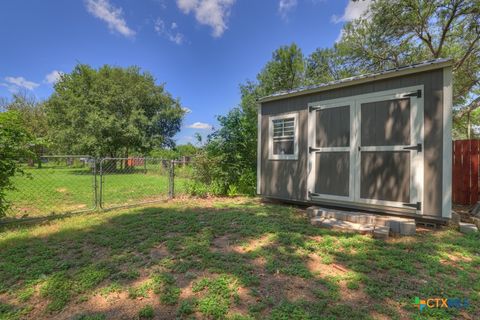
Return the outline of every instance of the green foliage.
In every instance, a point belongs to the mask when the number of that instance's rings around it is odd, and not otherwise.
[[[69,301],[72,295],[71,289],[72,283],[65,273],[61,272],[55,274],[48,278],[44,285],[41,288],[40,293],[42,297],[50,298],[50,302],[47,307],[47,310],[52,311],[58,311],[62,309]]]
[[[150,156],[163,159],[172,160],[180,159],[185,156],[186,157],[194,157],[200,149],[190,143],[183,145],[179,145],[169,149],[155,149],[150,152]]]
[[[298,87],[303,84],[304,76],[304,59],[301,49],[294,43],[288,46],[282,46],[273,52],[271,59],[257,77],[266,94],[284,90],[290,90]]]
[[[19,113],[15,111],[0,112],[0,197],[0,217],[4,216],[9,204],[6,200],[6,191],[13,189],[12,178],[15,174],[21,174],[23,173],[17,161],[21,158],[27,158],[32,155],[29,150],[31,138],[27,131]]]
[[[192,287],[193,292],[207,291],[204,297],[198,300],[198,310],[208,317],[216,319],[220,319],[224,317],[228,311],[231,302],[230,300],[235,296],[237,288],[234,280],[229,275],[223,275],[214,279],[204,278],[194,283]]]
[[[358,73],[357,67],[351,63],[351,61],[334,46],[333,48],[319,48],[306,58],[305,80],[306,84],[319,84],[350,77]]]
[[[180,290],[175,284],[175,279],[170,273],[165,273],[155,274],[152,280],[153,282],[153,292],[160,295],[160,300],[163,304],[170,305],[175,305],[177,302],[180,295]]]
[[[180,129],[183,116],[185,112],[178,100],[172,98],[162,85],[156,85],[153,76],[148,73],[141,73],[138,67],[121,68],[106,65],[96,70],[87,65],[78,64],[70,74],[64,74],[54,87],[55,91],[46,103],[47,116],[49,121],[51,138],[58,152],[72,154],[87,154],[95,156],[109,156],[113,157],[126,156],[133,153],[144,154],[157,147],[174,147],[173,137]]]
[[[36,159],[30,159],[37,161],[37,166],[41,167],[42,163],[39,157],[45,153],[49,145],[48,135],[49,129],[45,108],[45,104],[42,102],[38,102],[35,97],[24,92],[23,92],[13,94],[12,100],[7,104],[6,109],[9,110],[16,111],[19,115],[28,133],[31,138],[31,142],[29,144],[29,148],[32,152]],[[31,163],[33,166],[33,161]]]
[[[154,308],[150,305],[146,305],[139,311],[138,315],[140,319],[150,319],[154,318]]]
[[[103,320],[107,319],[106,315],[98,313],[96,314],[81,315],[80,317],[74,319],[81,320]]]
[[[195,311],[196,301],[196,300],[191,299],[189,300],[184,300],[180,305],[177,311],[177,316],[182,317],[184,317],[190,315]]]

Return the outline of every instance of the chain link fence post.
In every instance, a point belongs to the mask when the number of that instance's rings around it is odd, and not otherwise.
[[[172,160],[170,162],[169,182],[169,199],[173,199],[174,197],[174,182],[175,172],[174,174],[175,168],[175,162],[176,161]]]
[[[93,175],[93,187],[94,199],[93,208],[94,210],[98,210],[100,208],[99,203],[99,193],[98,188],[97,171],[98,159],[96,158],[94,158],[90,161],[92,161],[90,164]]]

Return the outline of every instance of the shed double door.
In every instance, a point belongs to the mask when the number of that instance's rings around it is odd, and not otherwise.
[[[371,206],[382,206],[408,208],[422,214],[423,184],[423,86],[418,86],[396,90],[392,90],[314,103],[309,105],[309,161],[308,196],[311,200],[361,203]]]

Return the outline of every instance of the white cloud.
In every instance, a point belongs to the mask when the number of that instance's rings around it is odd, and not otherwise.
[[[1,86],[3,86],[7,88],[10,92],[14,92],[18,91],[18,89],[22,88],[30,90],[32,90],[39,86],[39,84],[31,81],[26,80],[25,78],[20,76],[21,77],[5,77],[5,79],[6,83],[2,83]]]
[[[187,128],[196,129],[206,130],[210,130],[214,127],[212,125],[205,123],[200,122],[196,122],[192,124],[187,126]]]
[[[285,19],[287,18],[288,13],[298,5],[298,1],[296,0],[280,0],[279,3],[278,11],[282,18]]]
[[[175,30],[178,29],[178,25],[174,22],[170,25],[170,29],[166,27],[164,22],[161,18],[157,18],[157,19],[154,24],[154,28],[156,32],[160,35],[165,37],[169,40],[179,45],[183,43],[185,38],[183,34]]]
[[[51,71],[53,72],[48,73],[45,77],[45,78],[44,82],[50,84],[55,84],[60,78],[60,77],[63,73],[63,72],[56,70]]]
[[[186,114],[188,114],[192,112],[192,110],[191,109],[187,107],[184,107],[182,108]]]
[[[185,14],[194,13],[197,21],[201,24],[210,26],[213,30],[211,34],[215,37],[220,37],[224,33],[227,28],[227,21],[230,14],[231,8],[235,2],[235,0],[177,0],[177,7]]]
[[[88,12],[94,16],[106,22],[110,30],[115,31],[127,37],[135,37],[136,32],[128,27],[126,22],[123,16],[123,12],[121,8],[117,8],[110,4],[108,0],[85,0]]]
[[[342,16],[333,15],[331,20],[335,23],[345,22],[352,21],[352,20],[360,18],[362,15],[368,11],[369,7],[372,2],[372,0],[363,0],[359,1],[348,1],[348,3],[346,7]]]

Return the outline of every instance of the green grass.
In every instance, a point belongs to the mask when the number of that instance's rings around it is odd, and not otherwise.
[[[90,210],[95,207],[94,176],[92,170],[86,166],[66,166],[63,161],[46,163],[39,169],[35,167],[24,167],[25,175],[17,175],[13,179],[15,189],[7,192],[7,200],[13,205],[7,213],[7,217],[32,217],[43,216],[55,213]],[[168,197],[169,183],[169,176],[168,169],[162,167],[159,161],[147,165],[147,172],[143,171],[143,166],[125,170],[112,170],[107,166],[106,173],[103,177],[102,204],[103,208],[109,208],[165,199]],[[180,167],[176,169],[177,175],[175,179],[175,190],[177,194],[186,193],[188,169]],[[97,194],[100,199],[100,175],[97,173]]]
[[[419,233],[414,237],[394,238],[387,241],[378,241],[366,236],[343,233],[311,226],[303,212],[292,207],[260,203],[257,199],[199,199],[170,201],[142,208],[83,214],[51,221],[38,225],[5,226],[0,235],[0,319],[13,319],[37,317],[54,318],[58,315],[72,314],[73,319],[149,318],[153,316],[165,319],[372,319],[378,318],[397,319],[480,319],[480,235],[474,234],[464,235],[449,229]],[[469,309],[432,309],[421,312],[413,305],[414,297],[467,298],[470,303]]]

